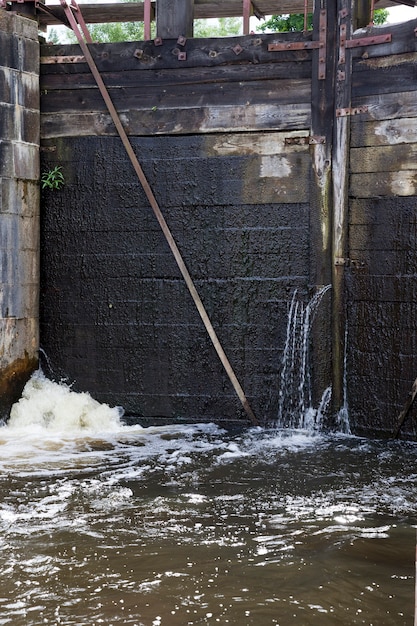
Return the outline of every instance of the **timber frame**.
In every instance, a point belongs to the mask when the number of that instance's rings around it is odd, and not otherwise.
[[[250,30],[249,17],[254,16],[260,20],[270,15],[280,15],[312,12],[314,8],[314,0],[193,0],[170,2],[166,0],[144,0],[140,2],[133,2],[82,4],[82,13],[86,23],[133,22],[145,22],[145,39],[150,38],[150,23],[156,20],[158,36],[170,36],[166,31],[169,26],[181,24],[177,34],[192,36],[192,23],[194,19],[207,19],[231,17],[243,17],[243,34],[249,34]],[[37,19],[41,30],[50,25],[67,24],[63,7],[58,4],[47,4],[41,0],[0,0],[0,7]],[[400,5],[415,6],[415,0],[357,0],[353,5],[353,23],[356,29],[372,24],[374,8],[388,8]]]

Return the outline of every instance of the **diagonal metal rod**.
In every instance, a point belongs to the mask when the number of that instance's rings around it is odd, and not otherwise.
[[[77,18],[81,20],[81,13],[77,3],[73,0],[70,5],[64,0],[60,0],[67,18],[77,38],[86,60],[94,77],[108,109],[112,119],[132,164],[161,228],[191,295],[217,353],[247,415],[254,425],[260,425],[253,412],[242,388],[222,347],[191,277],[179,250],[141,166],[135,154],[132,146],[111,99],[108,91],[86,43],[81,34],[73,10],[77,11]]]

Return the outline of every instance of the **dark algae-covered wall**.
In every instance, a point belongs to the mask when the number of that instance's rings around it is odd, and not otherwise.
[[[350,411],[355,430],[365,433],[368,429],[385,432],[393,428],[397,417],[408,398],[417,375],[416,341],[417,287],[417,177],[416,160],[417,134],[417,79],[415,21],[403,26],[406,41],[401,54],[373,59],[357,58],[354,64],[352,99],[354,106],[368,107],[368,113],[352,118],[351,128],[350,167],[349,254],[351,261],[346,269],[347,311],[349,323],[348,360]],[[413,408],[403,430],[411,432],[415,413]]]
[[[158,224],[134,175],[118,138],[66,138],[65,147],[70,160],[60,160],[68,182],[62,192],[46,194],[42,220],[42,344],[52,362],[62,367],[60,372],[109,403],[122,403],[127,411],[141,415],[223,420],[239,414],[239,403],[216,354]],[[143,165],[222,344],[249,396],[255,399],[259,409],[269,405],[271,390],[278,388],[279,348],[283,345],[288,302],[295,287],[304,293],[308,284],[308,242],[309,220],[307,200],[300,192],[298,202],[274,203],[270,177],[261,183],[251,203],[249,187],[262,166],[260,155],[252,155],[256,137],[241,136],[216,135],[144,138],[132,141],[135,150],[141,153]],[[308,167],[306,149],[298,150],[298,161]]]
[[[417,83],[415,22],[350,32],[349,2],[340,2],[316,13],[313,33],[259,35],[218,39],[188,39],[183,50],[175,40],[90,45],[90,50],[225,350],[260,423],[273,423],[278,414],[279,388],[292,297],[305,304],[326,285],[331,285],[318,309],[310,336],[310,376],[314,407],[330,385],[334,392],[326,424],[336,426],[338,410],[347,406],[353,431],[359,434],[391,435],[417,374],[415,303],[416,184],[415,165]],[[245,421],[246,417],[217,356],[78,46],[41,46],[42,168],[62,167],[66,182],[62,190],[43,192],[41,218],[41,343],[54,376],[63,376],[104,402],[123,405],[129,415],[158,419]],[[403,425],[402,435],[413,436],[412,412]]]
[[[287,76],[288,63],[272,62],[266,49],[269,38],[244,37],[219,40],[192,40],[188,45],[185,67],[172,54],[173,40],[156,47],[153,42],[98,46],[96,59],[137,155],[186,262],[221,343],[260,421],[275,418],[281,357],[285,340],[288,306],[295,288],[305,300],[310,292],[309,195],[312,169],[309,148],[311,58],[303,54],[299,62],[289,63],[298,77],[294,82]],[[43,160],[48,168],[61,163],[67,182],[61,192],[44,194],[42,217],[42,346],[61,373],[106,402],[122,404],[128,413],[152,417],[231,421],[244,418],[240,404],[217,356],[122,145],[113,128],[85,64],[56,65],[48,60],[53,54],[77,54],[78,48],[42,47]],[[274,103],[267,95],[273,90],[279,95]],[[243,51],[238,55],[231,49],[239,44]]]

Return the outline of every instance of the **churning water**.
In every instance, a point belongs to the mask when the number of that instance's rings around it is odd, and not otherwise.
[[[279,625],[411,625],[413,620],[417,445],[405,442],[377,442],[341,435],[312,434],[305,431],[253,429],[234,435],[210,424],[148,428],[122,425],[119,410],[97,404],[86,394],[76,394],[68,387],[50,382],[38,372],[29,383],[7,426],[0,429],[0,573],[0,624],[27,626],[40,624],[182,626],[189,624]]]

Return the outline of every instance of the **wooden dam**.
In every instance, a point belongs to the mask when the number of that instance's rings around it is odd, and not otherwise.
[[[413,384],[417,376],[417,330],[415,322],[417,295],[417,20],[377,27],[372,25],[372,1],[324,0],[314,3],[274,1],[213,3],[145,1],[138,14],[148,25],[156,13],[156,35],[143,41],[54,45],[38,41],[38,27],[67,20],[65,7],[52,5],[47,11],[37,3],[4,2],[0,10],[1,90],[0,158],[2,252],[0,374],[1,407],[4,418],[37,363],[40,348],[45,372],[111,405],[123,405],[128,418],[144,422],[213,421],[228,424],[276,424],[291,302],[306,306],[316,294],[326,289],[309,328],[307,374],[312,406],[318,407],[325,391],[332,388],[324,422],[335,429],[341,410],[348,411],[352,432],[363,435],[414,437]],[[251,33],[248,15],[308,11],[313,11],[313,30],[290,33]],[[236,14],[243,11],[244,36],[215,38],[193,38],[193,18]],[[41,174],[60,167],[66,183],[59,189],[39,191]],[[86,22],[115,18],[115,10],[80,5]],[[88,59],[90,55],[132,151],[130,156]],[[119,5],[118,19],[130,19],[133,6]],[[146,181],[143,186],[132,159],[137,161]],[[391,2],[377,2],[376,7],[395,5]]]

